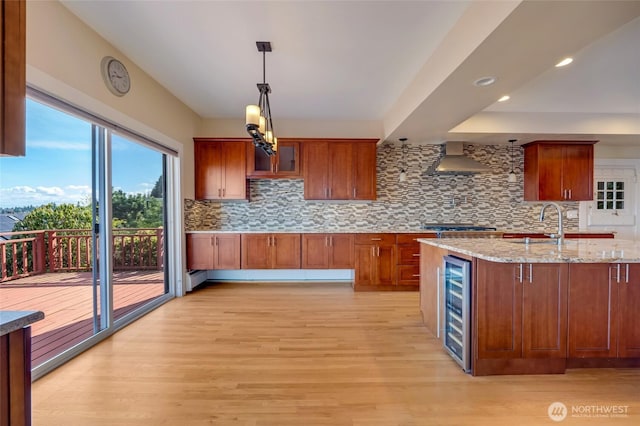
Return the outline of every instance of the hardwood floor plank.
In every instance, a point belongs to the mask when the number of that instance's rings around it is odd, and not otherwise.
[[[551,402],[559,401],[567,405],[628,405],[628,417],[613,418],[568,418],[561,424],[636,425],[640,420],[640,370],[627,369],[594,369],[570,370],[566,375],[473,377],[463,373],[421,323],[417,292],[354,293],[348,284],[322,283],[228,283],[211,285],[169,302],[33,384],[33,424],[37,426],[74,425],[368,425],[553,425],[546,412]]]

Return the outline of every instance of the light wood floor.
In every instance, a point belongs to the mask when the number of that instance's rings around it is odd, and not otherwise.
[[[348,284],[303,284],[299,283],[273,284],[238,283],[211,285],[165,305],[33,384],[33,422],[34,426],[149,425],[440,425],[640,425],[640,370],[570,370],[566,375],[472,377],[463,373],[421,325],[417,293],[393,292],[353,293]],[[627,405],[629,416],[620,418],[567,418],[561,423],[552,423],[547,414],[548,405],[558,400],[568,407],[591,405]]]

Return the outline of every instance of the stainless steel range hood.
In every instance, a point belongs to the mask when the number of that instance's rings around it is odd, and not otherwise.
[[[438,164],[433,170],[433,174],[437,174],[466,175],[487,172],[492,172],[491,168],[464,155],[463,150],[463,142],[447,142],[445,145],[445,154]]]

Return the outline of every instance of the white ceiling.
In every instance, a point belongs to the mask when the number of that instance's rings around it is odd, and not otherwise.
[[[515,135],[522,141],[555,136],[640,144],[640,25],[640,1],[228,1],[63,1],[64,5],[203,118],[241,118],[246,104],[257,102],[258,92],[255,84],[262,80],[262,55],[255,47],[256,40],[271,41],[274,51],[266,55],[266,78],[272,89],[271,102],[274,119],[380,120],[384,126],[384,138],[390,140],[408,136],[412,142],[436,142],[449,139],[502,143]],[[487,74],[496,76],[499,82],[487,88],[477,88],[470,83]],[[566,55],[574,56],[574,63],[560,70],[552,65]],[[494,101],[503,94],[509,94],[512,100],[498,104]]]

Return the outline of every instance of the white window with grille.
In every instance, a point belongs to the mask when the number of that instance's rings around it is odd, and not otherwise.
[[[594,174],[594,200],[588,204],[588,226],[622,225],[635,225],[635,198],[637,178],[635,168],[620,168],[616,169],[606,168],[596,168]]]

